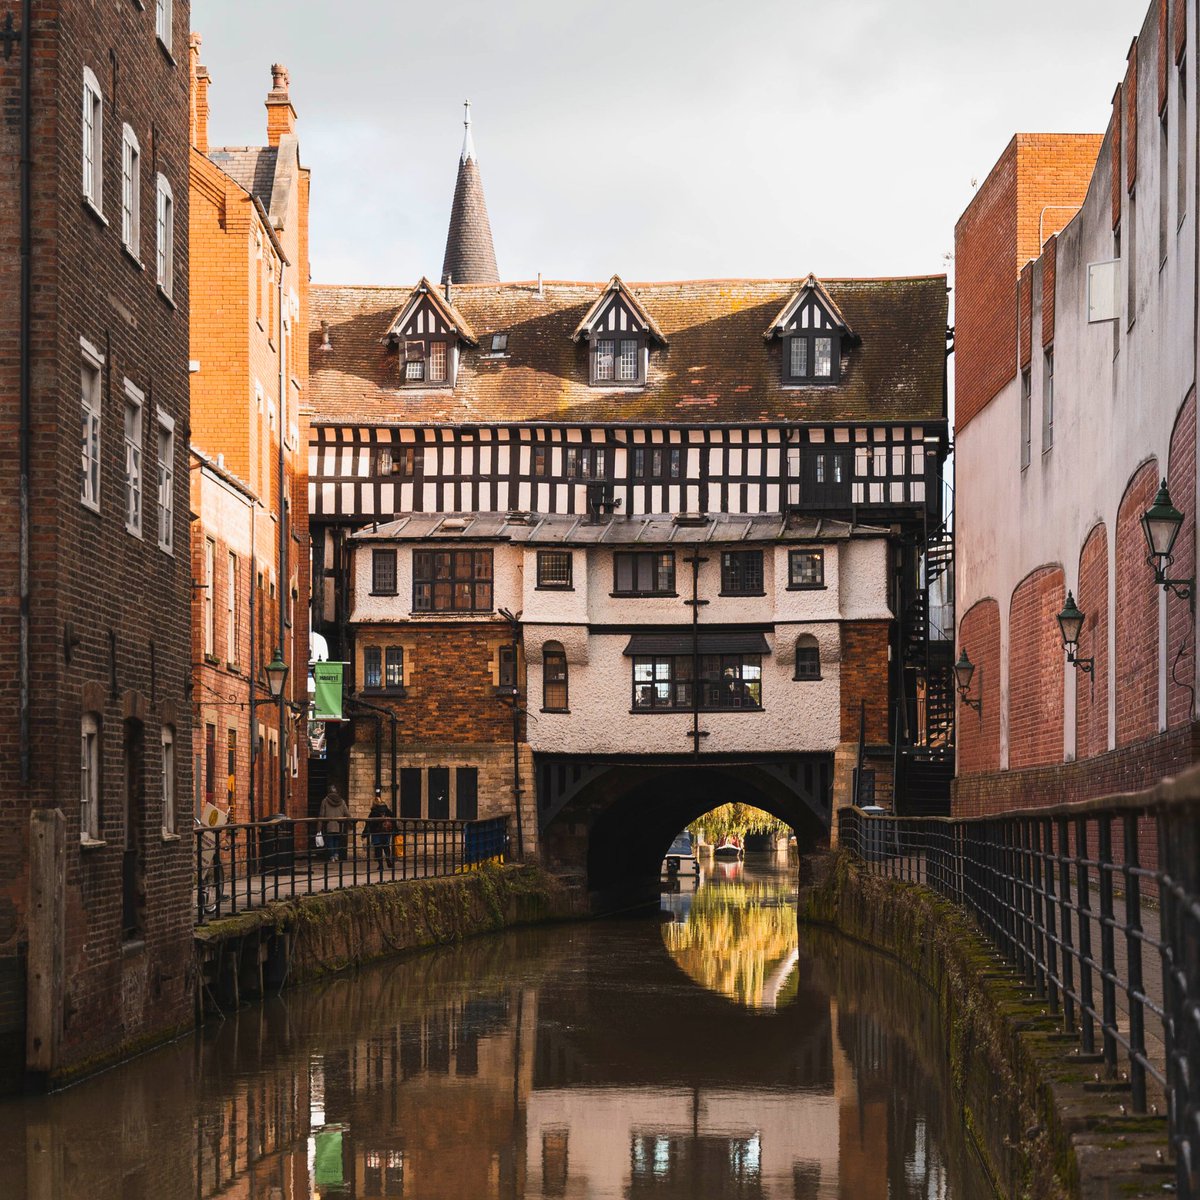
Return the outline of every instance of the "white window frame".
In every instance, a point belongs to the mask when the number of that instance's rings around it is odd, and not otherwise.
[[[103,130],[103,94],[97,77],[90,67],[84,66],[83,71],[81,129],[82,137],[81,188],[84,199],[102,216],[103,210],[103,171],[104,153]]]
[[[132,536],[142,537],[144,518],[144,459],[144,394],[127,377],[124,382],[125,398],[124,422],[125,528]]]
[[[173,554],[174,512],[174,469],[175,439],[174,420],[160,408],[157,412],[158,438],[158,461],[157,466],[158,494],[157,498],[158,520],[158,546],[166,553]]]
[[[156,35],[169,54],[172,50],[173,0],[156,0],[155,11],[155,17]]]
[[[163,173],[158,173],[156,183],[156,279],[159,288],[168,299],[172,297],[174,262],[174,202],[172,188]]]
[[[162,760],[161,764],[162,774],[161,798],[162,802],[162,833],[166,836],[176,835],[176,773],[174,729],[169,725],[163,725],[161,732]]]
[[[99,841],[100,825],[99,817],[101,746],[101,724],[96,714],[88,712],[83,714],[81,722],[80,767],[80,842],[87,843]]]
[[[237,614],[238,608],[238,584],[240,567],[238,555],[231,551],[227,557],[228,573],[226,606],[227,618],[226,659],[227,665],[235,666],[239,663],[238,628]]]
[[[102,376],[104,357],[85,339],[81,338],[81,503],[98,513],[100,509],[103,387]]]
[[[207,537],[204,541],[203,578],[203,640],[205,657],[210,659],[214,657],[215,647],[215,619],[214,615],[215,597],[215,540]]]
[[[121,219],[122,223],[122,243],[136,261],[140,259],[140,144],[131,127],[125,123],[122,132]]]

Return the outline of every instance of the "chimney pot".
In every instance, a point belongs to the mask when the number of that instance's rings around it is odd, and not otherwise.
[[[295,132],[296,113],[289,96],[289,73],[284,65],[276,63],[271,66],[272,88],[266,97],[267,117],[267,141],[270,146],[277,147],[282,137]]]

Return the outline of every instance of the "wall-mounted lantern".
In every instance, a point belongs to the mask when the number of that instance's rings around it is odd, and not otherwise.
[[[1185,516],[1173,506],[1165,478],[1161,483],[1153,504],[1142,516],[1141,523],[1149,551],[1147,561],[1155,572],[1155,583],[1179,598],[1188,600],[1192,611],[1195,612],[1195,576],[1184,579],[1169,579],[1166,573],[1173,560],[1173,549]]]
[[[271,698],[278,699],[282,694],[284,685],[289,671],[289,666],[282,660],[281,649],[275,648],[272,660],[265,667]]]
[[[969,659],[966,649],[962,647],[959,660],[953,666],[957,690],[962,702],[969,707],[976,710],[982,723],[982,668],[978,668]],[[978,699],[972,700],[968,694],[970,690],[973,677],[978,669],[980,673],[980,694]]]
[[[1078,608],[1072,592],[1068,591],[1065,605],[1056,618],[1058,623],[1068,663],[1072,664],[1075,668],[1092,676],[1094,685],[1094,657],[1082,658],[1078,656],[1078,643],[1086,618],[1085,614]]]

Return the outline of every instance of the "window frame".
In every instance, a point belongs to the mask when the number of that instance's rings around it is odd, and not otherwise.
[[[645,334],[622,330],[595,334],[590,338],[588,346],[588,370],[589,386],[604,388],[634,388],[644,386],[645,378],[646,339]],[[632,346],[633,364],[633,375],[622,378],[619,374],[626,346]],[[602,374],[599,368],[601,344],[611,345],[610,374]]]
[[[158,545],[161,550],[173,556],[174,540],[174,464],[175,442],[174,420],[159,408],[157,415],[158,447],[158,494],[157,501],[159,525]]]
[[[175,259],[174,252],[174,225],[175,215],[173,189],[163,173],[159,172],[156,178],[156,280],[159,290],[168,300],[172,300]]]
[[[635,551],[613,551],[613,597],[672,597],[677,595],[676,584],[675,554],[673,550],[639,550]],[[636,587],[639,561],[651,558],[659,560],[653,568],[656,587],[651,590]],[[621,562],[627,559],[631,561],[631,573],[634,584],[631,590],[623,590],[620,586]],[[667,585],[662,584],[664,567],[669,573]]]
[[[202,620],[203,653],[206,660],[215,663],[215,539],[206,536],[203,547]]]
[[[1032,438],[1032,377],[1030,368],[1026,367],[1021,372],[1020,386],[1021,424],[1020,466],[1022,471],[1028,468],[1031,462]]]
[[[165,724],[161,727],[161,827],[163,835],[169,837],[177,836],[176,780],[175,733],[172,726]]]
[[[155,29],[157,39],[169,55],[173,53],[173,0],[155,0]]]
[[[542,656],[543,680],[542,713],[569,713],[569,669],[564,648],[558,643],[552,643],[543,647]],[[552,703],[552,699],[559,700],[558,689],[561,689],[561,703]]]
[[[103,388],[102,379],[103,357],[92,353],[85,346],[81,368],[81,504],[99,514],[102,481],[101,474]]]
[[[141,157],[140,144],[131,126],[126,122],[122,129],[121,198],[121,233],[123,246],[140,266],[140,176]]]
[[[83,69],[83,87],[81,121],[81,190],[83,198],[103,220],[103,168],[104,160],[103,115],[104,103],[102,90],[97,77],[90,67],[85,65]]]
[[[227,555],[227,565],[226,614],[227,621],[226,642],[226,665],[233,669],[238,669],[240,658],[240,624],[239,615],[240,609],[238,597],[240,574],[240,562],[237,554],[230,550]]]
[[[125,453],[125,530],[131,535],[139,538],[143,537],[144,517],[145,465],[144,411],[145,407],[145,395],[126,377],[124,385],[123,442]]]
[[[825,552],[823,548],[799,547],[788,549],[788,590],[824,590],[827,586],[825,582]],[[813,557],[818,565],[819,580],[815,582],[796,582],[796,563],[802,557]]]
[[[762,596],[766,594],[765,588],[764,558],[762,549],[738,549],[736,550],[722,550],[721,555],[721,596]],[[749,583],[743,582],[739,587],[733,577],[735,560],[750,560],[757,563],[757,586],[753,586],[754,580]]]
[[[793,680],[807,682],[820,681],[822,677],[821,668],[820,645],[813,634],[801,634],[796,637],[794,649],[795,656]],[[806,653],[802,660],[802,651]],[[815,666],[815,670],[809,669]]]
[[[689,712],[693,710],[708,712],[764,712],[762,688],[764,678],[761,654],[737,654],[703,653],[698,656],[690,654],[633,655],[631,674],[631,711],[638,714],[661,712]],[[735,683],[757,685],[758,696],[757,702],[731,704],[707,702],[706,689],[722,687],[729,670],[736,670]],[[668,700],[664,703],[656,703],[656,688],[661,684],[666,685]],[[638,688],[649,689],[649,703],[639,703]],[[758,670],[757,680],[746,680],[743,673],[748,669]],[[638,679],[638,671],[649,666],[650,679]],[[716,672],[706,671],[706,660],[716,660]],[[693,675],[693,667],[697,656],[699,660],[699,676]],[[699,696],[694,693],[697,686],[702,690]],[[746,698],[744,687],[741,695]]]
[[[550,477],[551,448],[545,444],[533,446],[531,468],[532,478],[546,478]]]
[[[453,386],[453,368],[451,338],[444,336],[403,337],[398,344],[399,371],[401,387],[410,388],[436,388]],[[429,377],[434,344],[441,346],[444,354],[444,376],[438,380]],[[408,369],[410,363],[421,363],[421,373],[419,377],[410,377]]]
[[[494,555],[490,548],[457,548],[444,550],[414,549],[412,561],[412,613],[453,613],[470,615],[494,612],[495,603],[494,586],[495,582]],[[465,606],[454,602],[460,587],[470,587],[471,605]],[[448,585],[451,604],[437,605],[437,589],[439,585]],[[471,568],[469,575],[458,576],[458,563],[462,556],[470,556]],[[439,577],[437,559],[440,554],[449,558],[449,575]],[[486,587],[487,605],[478,604],[478,594],[481,587]],[[421,588],[428,588],[427,603],[422,602]],[[487,567],[486,575],[478,573],[483,562]],[[424,561],[428,559],[428,572]]]
[[[609,482],[611,478],[612,457],[606,445],[574,444],[565,447],[563,454],[564,475],[567,479],[585,482]]]
[[[842,359],[840,331],[836,329],[810,328],[787,332],[783,337],[782,360],[782,381],[784,385],[826,386],[840,383]],[[817,341],[830,341],[830,373],[822,376],[816,372],[817,357],[816,353]],[[797,342],[803,343],[805,347],[804,373],[796,374],[793,370],[793,344]]]
[[[102,793],[100,776],[102,767],[102,721],[99,715],[93,712],[84,712],[81,718],[80,773],[80,840],[83,844],[100,842],[101,824],[100,806]]]
[[[405,677],[404,646],[396,644],[383,646],[382,690],[388,694],[399,695],[405,694]]]
[[[1054,347],[1052,343],[1043,349],[1042,374],[1042,453],[1045,454],[1053,448],[1054,440]]]
[[[370,594],[374,596],[397,596],[398,580],[398,554],[396,548],[382,547],[373,547],[371,553],[371,587]],[[390,587],[380,585],[381,577],[381,568],[390,563]],[[382,573],[386,575],[386,568]]]
[[[375,476],[382,478],[412,479],[416,472],[416,463],[415,444],[395,444],[394,445],[378,447],[375,452]]]
[[[362,647],[362,674],[361,691],[366,692],[383,692],[383,669],[383,647],[379,644],[367,644]],[[374,674],[374,682],[371,681]]]
[[[574,590],[573,577],[573,552],[568,549],[537,549],[536,554],[536,590],[569,591]],[[545,568],[552,559],[565,559],[565,581],[552,581],[547,578]]]

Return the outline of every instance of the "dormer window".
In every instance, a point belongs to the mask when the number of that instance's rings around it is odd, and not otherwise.
[[[635,385],[643,381],[641,368],[643,339],[639,337],[618,338],[599,337],[594,340],[591,356],[591,372],[590,383],[595,384],[612,383],[628,385]]]
[[[767,342],[779,337],[782,345],[781,364],[782,383],[786,385],[809,385],[836,384],[841,378],[843,344],[854,344],[856,340],[839,308],[819,281],[811,274],[801,288],[789,301],[764,333]]]
[[[494,355],[503,355],[507,354],[508,339],[508,333],[494,333],[491,339],[491,353]]]
[[[840,350],[836,331],[810,330],[791,334],[785,339],[786,353],[786,375],[785,382],[812,383],[836,382],[840,375]]]
[[[448,344],[446,340],[423,339],[405,339],[403,346],[403,381],[407,384],[443,384],[448,382]]]
[[[650,340],[665,347],[666,339],[654,320],[635,295],[615,275],[574,331],[573,340],[587,343],[588,379],[590,385],[601,387],[640,387],[646,383]]]
[[[390,327],[383,340],[397,355],[397,374],[403,387],[428,387],[453,386],[459,345],[478,346],[477,339],[462,315],[428,279],[422,279]]]

